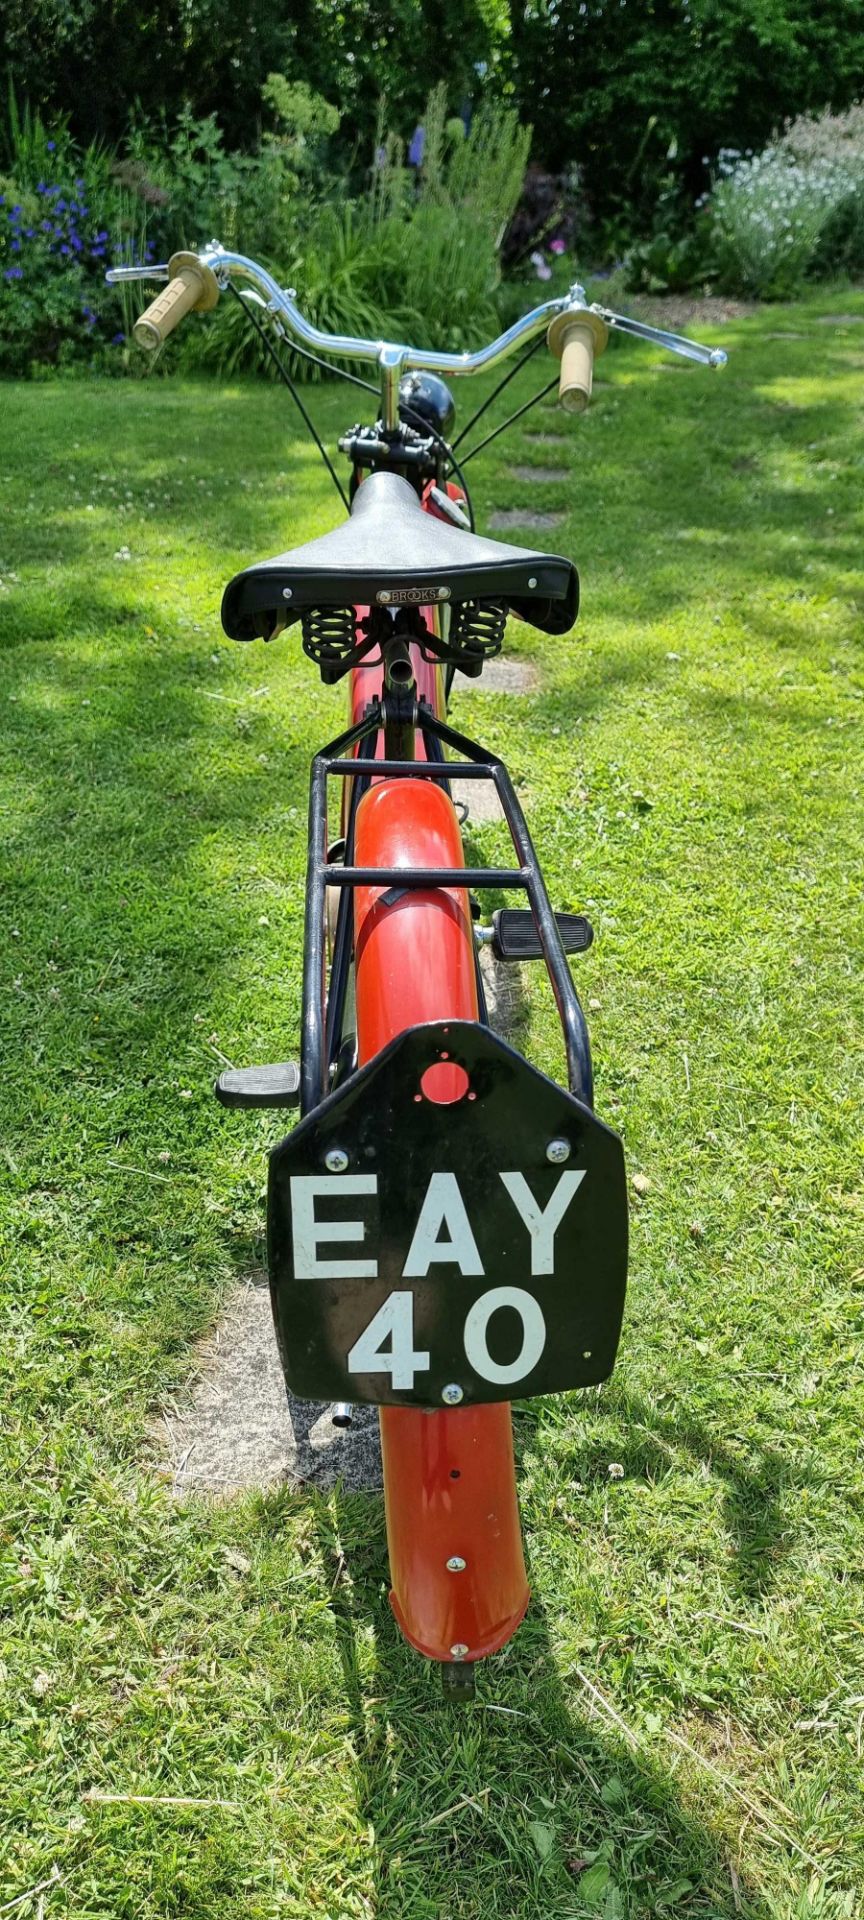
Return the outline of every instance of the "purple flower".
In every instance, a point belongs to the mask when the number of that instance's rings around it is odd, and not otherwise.
[[[34,237],[35,229],[31,227],[24,230],[25,232],[25,237],[29,239],[30,238]]]
[[[54,152],[56,149],[56,141],[48,141],[46,144],[47,152]]]
[[[559,256],[565,253],[566,249],[564,240],[560,238],[555,238],[550,243],[550,251]]]
[[[48,233],[51,232],[51,223],[48,219],[41,221],[40,225],[41,231]]]
[[[83,178],[76,178],[74,183],[77,191],[84,190],[85,182]]]
[[[59,249],[61,256],[68,257],[70,253],[70,249],[69,246],[64,244]]]
[[[58,214],[67,211],[67,201],[63,198],[58,198],[56,206],[56,211]]]
[[[530,256],[530,262],[534,267],[537,278],[543,281],[548,281],[552,276],[552,271],[541,252],[535,251]]]
[[[18,252],[21,250],[21,240],[17,238],[11,242],[11,251]]]
[[[408,148],[407,157],[408,164],[418,168],[422,165],[425,149],[425,128],[421,125],[417,125]]]
[[[106,250],[104,246],[91,248],[90,253],[91,259],[100,259],[104,258],[106,254]]]
[[[4,276],[6,280],[14,280],[23,278],[23,271],[21,267],[16,265],[6,270]]]
[[[122,331],[118,331],[112,338],[111,344],[122,344],[125,340],[125,333]]]

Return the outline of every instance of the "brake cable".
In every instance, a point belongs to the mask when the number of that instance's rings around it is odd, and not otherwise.
[[[462,465],[467,464],[469,460],[486,447],[512,424],[559,385],[559,376],[557,372],[553,379],[522,406],[513,413],[462,457]]]
[[[309,429],[346,509],[350,514],[350,504],[329,456],[291,377],[265,328],[230,280],[227,287],[246,313],[265,346]],[[463,491],[472,533],[476,531],[475,517],[468,487],[452,448],[418,411],[400,400],[400,411],[411,416],[442,451],[456,474]],[[378,387],[321,358],[304,347],[292,342],[290,350],[325,370],[368,392],[379,395]],[[535,350],[533,345],[512,371],[516,373]],[[472,425],[489,403],[487,400],[467,425]],[[506,382],[506,378],[489,398],[493,400]]]
[[[477,409],[458,435],[454,444],[458,446],[483,414],[511,381],[522,369],[545,342],[545,336],[541,334],[536,339],[503,377],[498,384]]]
[[[469,491],[461,470],[461,465],[456,459],[452,449],[446,441],[425,419],[420,413],[405,402],[399,401],[400,411],[412,415],[415,420],[420,422],[422,427],[443,451],[457,476],[463,491],[472,533],[476,531],[475,519]]]
[[[350,514],[350,504],[345,490],[318,432],[280,355],[264,327],[229,279],[228,288],[247,315],[266,348],[316,444],[339,495],[346,512]]]

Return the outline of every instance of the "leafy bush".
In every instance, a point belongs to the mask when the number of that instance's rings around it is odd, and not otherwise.
[[[105,284],[105,267],[115,260],[141,261],[150,256],[143,214],[113,177],[110,156],[96,144],[81,153],[61,122],[51,138],[38,115],[19,114],[14,99],[10,98],[6,143],[12,165],[9,176],[0,179],[0,371],[19,374],[45,364],[64,364],[76,358],[99,359],[109,345],[119,349],[125,336],[122,301]]]
[[[779,144],[780,151],[789,154],[797,164],[807,168],[826,165],[840,168],[849,182],[849,192],[842,197],[822,230],[813,261],[813,272],[825,274],[840,271],[856,274],[864,271],[864,102],[859,102],[843,114],[826,113],[817,118],[802,116],[789,124]]]
[[[304,313],[322,330],[410,340],[416,344],[455,350],[470,348],[497,331],[496,292],[501,278],[499,244],[519,194],[530,137],[511,110],[490,108],[477,115],[467,136],[462,121],[448,116],[446,90],[438,88],[429,96],[423,118],[426,145],[420,170],[407,166],[403,144],[379,116],[367,191],[353,199],[337,191],[323,204],[311,190],[288,196],[257,247],[247,228],[239,236],[245,251],[257,253],[296,289]],[[207,327],[185,330],[182,351],[186,362],[233,374],[242,369],[273,372],[272,360],[237,302],[227,300]],[[284,356],[300,378],[319,378],[319,370],[285,345]]]
[[[732,144],[745,151],[759,151],[789,116],[819,109],[828,101],[843,109],[861,92],[862,0],[722,0],[688,0],[688,5],[630,5],[570,0],[528,0],[511,9],[506,59],[514,106],[537,130],[535,157],[553,172],[575,162],[580,168],[594,223],[607,255],[616,256],[651,229],[657,202],[671,167],[686,206],[709,185],[705,158]]]
[[[849,203],[860,199],[864,182],[864,167],[851,165],[849,158],[823,152],[799,159],[791,145],[781,142],[752,157],[728,153],[720,155],[722,172],[713,192],[710,207],[720,280],[726,289],[773,298],[792,296],[815,264],[826,235]]]
[[[229,153],[214,116],[196,121],[186,108],[171,125],[138,120],[119,158],[96,144],[82,154],[62,124],[50,139],[39,116],[19,115],[12,100],[7,134],[12,176],[0,207],[0,366],[11,372],[95,355],[109,341],[118,345],[141,301],[141,289],[108,290],[104,268],[119,259],[144,262],[217,237],[229,246],[259,258],[296,286],[303,311],[324,331],[406,339],[432,347],[468,349],[497,330],[496,294],[501,278],[500,245],[522,185],[530,138],[511,109],[487,107],[476,114],[467,133],[462,119],[449,114],[445,88],[432,89],[423,116],[425,146],[421,165],[408,165],[402,141],[380,120],[365,187],[354,193],[333,169],[330,143],[339,126],[337,110],[309,89],[273,72],[263,88],[269,119],[254,153]],[[168,359],[228,373],[273,368],[241,305],[228,299],[211,322],[188,327],[169,347]],[[294,370],[304,377],[319,372],[294,353]]]
[[[518,202],[505,232],[501,251],[505,269],[509,271],[524,265],[535,250],[549,248],[556,253],[571,252],[577,241],[584,242],[589,223],[582,187],[580,170],[574,166],[554,175],[533,162],[528,167],[522,183]]]

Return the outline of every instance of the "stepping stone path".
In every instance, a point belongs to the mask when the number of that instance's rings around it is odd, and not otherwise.
[[[494,531],[519,528],[540,530],[553,528],[559,525],[565,517],[563,512],[539,512],[528,509],[519,508],[495,511],[489,516],[488,525]]]
[[[536,667],[532,662],[516,658],[506,658],[499,656],[491,659],[484,666],[481,676],[475,678],[458,674],[454,683],[454,702],[452,718],[454,726],[459,727],[458,702],[460,697],[473,692],[525,694],[538,690],[540,677]]]
[[[565,483],[571,477],[568,469],[533,466],[515,466],[511,470],[515,477],[529,484]]]
[[[864,324],[864,314],[844,314],[836,314],[816,316],[816,323],[825,326],[845,327],[855,325]]]
[[[563,447],[571,444],[566,435],[539,432],[530,434],[525,434],[524,438],[528,444],[535,445]]]
[[[462,696],[477,690],[522,695],[533,691],[539,686],[539,674],[533,663],[515,659],[506,659],[499,656],[487,662],[479,679],[458,675],[454,684],[454,707],[451,716],[454,725],[459,726],[459,709]],[[503,820],[503,815],[492,780],[463,780],[453,779],[451,790],[454,801],[464,806],[467,812],[467,825]]]

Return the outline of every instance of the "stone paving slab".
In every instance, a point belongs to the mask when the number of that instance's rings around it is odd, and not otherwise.
[[[511,473],[518,479],[529,484],[543,484],[562,483],[571,478],[570,470],[566,468],[554,468],[526,465],[518,465],[511,468]]]
[[[525,508],[495,510],[488,518],[488,524],[491,530],[509,530],[519,528],[541,530],[547,530],[558,526],[565,517],[564,512],[540,512]]]
[[[485,663],[481,676],[474,678],[458,674],[454,684],[454,694],[452,711],[450,717],[453,725],[459,729],[459,713],[462,696],[475,691],[523,694],[535,691],[540,683],[540,676],[537,668],[532,662],[512,657],[508,659],[498,656]]]

